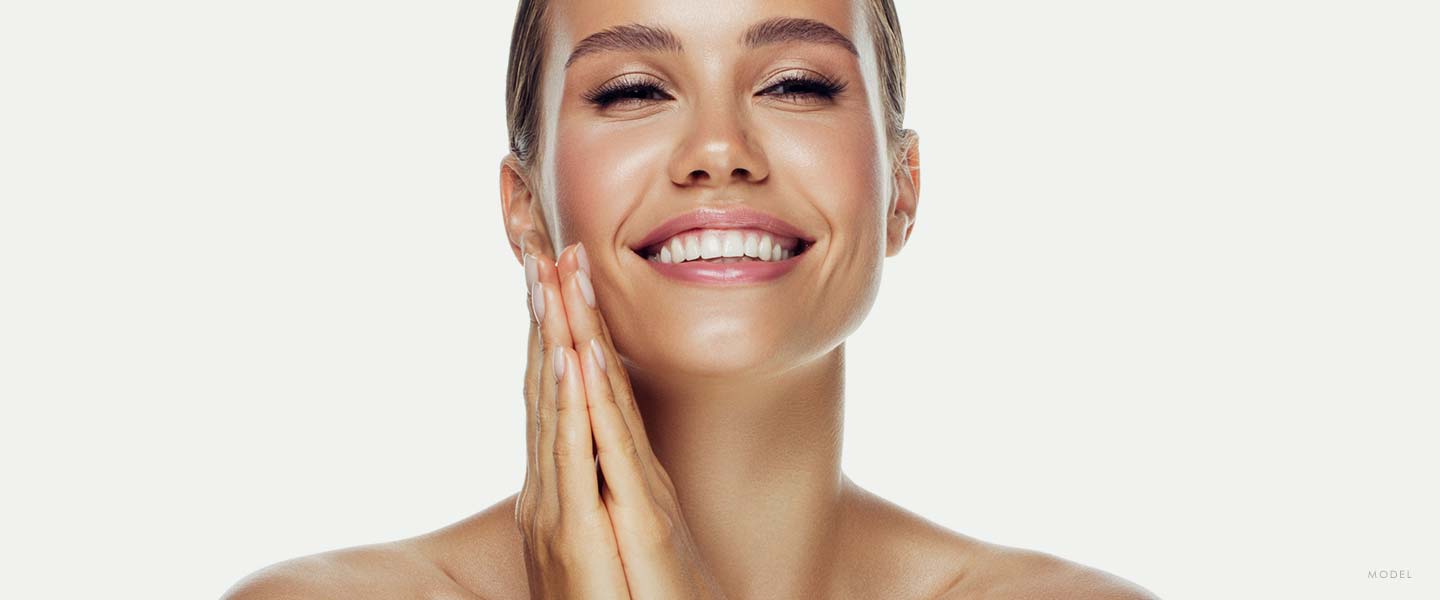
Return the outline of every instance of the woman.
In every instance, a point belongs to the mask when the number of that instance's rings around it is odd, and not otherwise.
[[[902,125],[904,64],[898,22],[890,0],[755,2],[525,0],[514,27],[507,96],[512,151],[501,164],[501,205],[512,250],[525,271],[531,324],[525,388],[530,448],[524,489],[462,522],[410,539],[297,559],[268,568],[235,586],[228,598],[762,598],[1151,598],[1144,590],[1118,577],[1045,554],[986,543],[939,526],[859,488],[841,472],[844,339],[859,326],[874,300],[884,259],[901,251],[913,228],[919,189],[919,137]]]

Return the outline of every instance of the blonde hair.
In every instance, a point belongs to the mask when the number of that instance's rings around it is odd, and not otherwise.
[[[506,106],[510,151],[528,175],[538,157],[542,105],[539,96],[549,30],[549,2],[545,0],[520,0],[512,34],[506,85]],[[892,172],[902,169],[913,131],[903,128],[905,101],[905,58],[899,20],[892,0],[867,0],[868,19],[878,65],[885,115],[887,146],[890,155]]]

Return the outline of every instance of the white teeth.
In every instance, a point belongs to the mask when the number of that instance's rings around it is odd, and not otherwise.
[[[678,237],[672,239],[669,248],[673,261],[678,263],[684,261],[685,251],[684,242]]]
[[[713,230],[702,231],[700,242],[700,258],[707,259],[721,257],[722,251],[721,233]]]
[[[732,230],[724,233],[722,237],[722,257],[740,257],[744,255],[744,238],[742,232]]]
[[[657,253],[649,256],[648,260],[676,264],[692,260],[728,257],[749,257],[764,261],[777,261],[787,259],[795,255],[795,249],[783,249],[769,233],[719,229],[674,236],[668,243],[661,244]]]
[[[699,236],[690,235],[685,237],[684,244],[684,254],[685,260],[694,260],[699,258],[701,253],[700,248]]]

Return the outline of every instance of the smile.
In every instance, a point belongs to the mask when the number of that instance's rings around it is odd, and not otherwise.
[[[813,245],[813,239],[794,226],[767,213],[741,206],[726,209],[704,208],[674,217],[657,227],[632,249],[659,273],[669,278],[692,283],[731,284],[759,283],[776,279],[793,269],[807,249]]]
[[[773,262],[787,259],[801,252],[803,242],[797,238],[781,236],[768,231],[753,229],[697,229],[680,233],[659,244],[645,248],[640,253],[649,260],[675,264],[699,260],[715,263],[729,263],[750,260]]]

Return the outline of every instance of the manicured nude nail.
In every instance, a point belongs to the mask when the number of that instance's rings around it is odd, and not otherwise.
[[[576,252],[578,264],[581,270],[583,270],[588,276],[591,272],[591,267],[586,253],[584,248],[583,243],[577,243],[577,248]]]
[[[593,309],[596,305],[596,301],[594,291],[588,274],[584,271],[577,271],[575,276],[587,305]]]
[[[534,284],[538,281],[538,264],[534,257],[528,252],[524,254],[524,265],[527,289],[533,288]]]
[[[543,293],[544,289],[540,282],[537,282],[531,286],[532,305],[537,323],[543,322],[545,307],[544,295]]]
[[[563,347],[554,347],[553,358],[554,362],[553,369],[555,376],[557,382],[563,380],[566,366],[566,359]]]
[[[592,338],[590,352],[596,364],[602,372],[606,370],[606,364],[604,355],[596,338]]]

